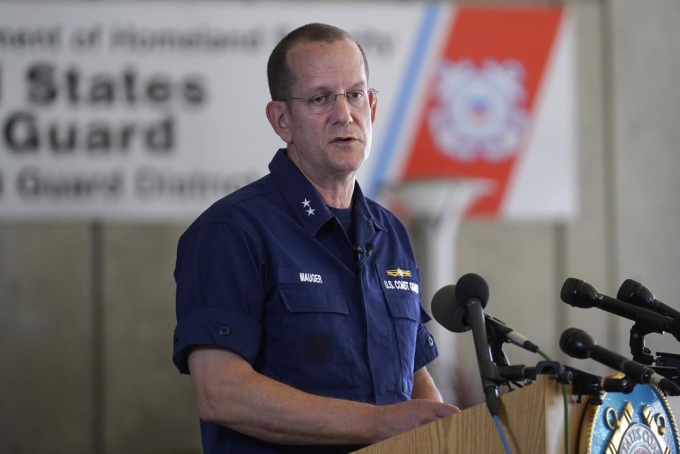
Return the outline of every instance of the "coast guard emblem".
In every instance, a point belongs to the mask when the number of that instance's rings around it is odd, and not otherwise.
[[[444,61],[438,72],[438,79],[435,91],[437,95],[436,104],[429,113],[429,124],[433,138],[442,153],[456,159],[470,161],[478,157],[491,162],[502,161],[516,154],[524,133],[528,115],[522,104],[526,96],[526,90],[522,82],[524,75],[524,68],[519,62],[509,59],[502,63],[487,59],[479,70],[468,60],[462,60],[458,62]]]
[[[638,384],[630,394],[614,393],[606,393],[601,405],[590,405],[584,417],[582,424],[580,452],[591,454],[678,454],[679,444],[677,426],[665,396],[652,386]]]

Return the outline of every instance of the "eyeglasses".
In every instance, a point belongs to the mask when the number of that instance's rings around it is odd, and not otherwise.
[[[330,111],[334,106],[338,96],[344,96],[348,104],[354,108],[360,108],[366,106],[366,100],[368,100],[369,108],[373,108],[376,104],[378,91],[370,88],[368,91],[360,90],[348,90],[343,93],[331,94],[315,95],[308,98],[300,97],[282,98],[281,101],[298,100],[303,101],[310,112],[317,114],[326,113]]]

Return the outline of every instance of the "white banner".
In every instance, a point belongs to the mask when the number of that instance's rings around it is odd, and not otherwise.
[[[440,17],[438,28],[445,30],[455,8],[447,5],[363,4],[353,9],[343,5],[240,3],[122,3],[58,3],[50,4],[0,4],[0,220],[108,219],[146,221],[186,220],[194,217],[217,199],[268,172],[267,165],[277,149],[284,145],[271,129],[265,117],[265,104],[270,100],[266,77],[266,62],[273,47],[284,34],[307,22],[327,22],[347,30],[363,45],[370,64],[370,85],[380,91],[373,151],[358,178],[371,197],[377,182],[400,177],[387,169],[397,167],[374,156],[381,153],[397,160],[406,144],[388,145],[402,132],[393,120],[397,109],[405,105],[414,110],[429,77],[425,62],[416,52],[435,52],[437,39],[422,41],[429,17]]]

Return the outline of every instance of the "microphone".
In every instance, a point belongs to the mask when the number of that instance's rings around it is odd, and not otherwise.
[[[363,259],[361,261],[361,267],[367,261],[370,256],[372,251],[374,250],[374,244],[371,242],[367,242],[364,248],[361,247],[357,245],[353,245],[352,247],[355,252],[359,255],[364,255]]]
[[[364,248],[361,247],[357,245],[353,245],[353,250],[358,253],[361,254],[366,254],[366,258],[368,258],[373,250],[375,248],[373,243],[371,242],[367,242]]]
[[[500,335],[502,340],[505,342],[511,343],[523,348],[535,354],[540,348],[534,344],[528,339],[526,337],[515,331],[500,320],[486,313],[485,318],[486,325],[489,330]]]
[[[617,299],[643,308],[647,308],[673,318],[680,316],[680,312],[673,308],[656,299],[653,293],[641,283],[631,279],[626,279],[622,284],[617,294]]]
[[[456,285],[447,285],[438,290],[432,298],[431,307],[432,314],[435,320],[447,330],[457,333],[461,333],[469,330],[470,328],[468,324],[464,306],[456,300]],[[489,314],[485,314],[485,325],[488,333],[500,338],[501,341],[514,344],[534,353],[538,351],[539,347],[534,344],[523,335],[515,331],[500,320],[494,317]]]
[[[497,370],[492,360],[487,338],[485,323],[484,310],[489,297],[489,290],[488,285],[482,277],[473,273],[469,273],[462,276],[459,280],[455,290],[455,295],[458,305],[463,305],[463,314],[467,316],[466,324],[472,331],[478,365],[487,406],[492,416],[497,416],[499,408],[497,377]]]
[[[614,298],[598,293],[596,289],[591,285],[581,280],[573,278],[569,278],[564,282],[561,292],[560,297],[562,301],[574,307],[585,308],[596,307],[600,309],[629,319],[644,326],[651,331],[662,334],[665,332],[671,332],[672,318],[656,312],[620,301]]]
[[[559,343],[561,350],[571,357],[580,359],[591,358],[596,361],[623,373],[638,383],[647,384],[652,384],[672,395],[680,395],[680,386],[669,379],[658,374],[651,368],[640,363],[636,362],[596,344],[592,337],[583,330],[575,328],[568,328],[561,336]]]
[[[438,323],[446,329],[455,333],[467,332],[470,328],[467,322],[466,312],[465,307],[456,300],[456,285],[447,285],[438,290],[434,295],[432,299],[431,306],[432,315]]]

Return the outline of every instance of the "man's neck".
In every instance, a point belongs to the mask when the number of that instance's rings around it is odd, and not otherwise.
[[[333,174],[321,175],[308,173],[295,154],[288,153],[288,156],[291,160],[311,183],[327,206],[338,208],[348,208],[351,203],[355,185],[355,178],[356,172],[332,175]]]
[[[315,188],[326,205],[336,208],[349,208],[351,204],[354,188],[354,179],[350,182],[340,185],[336,185],[322,186],[315,183],[314,181],[310,180],[312,184]]]

